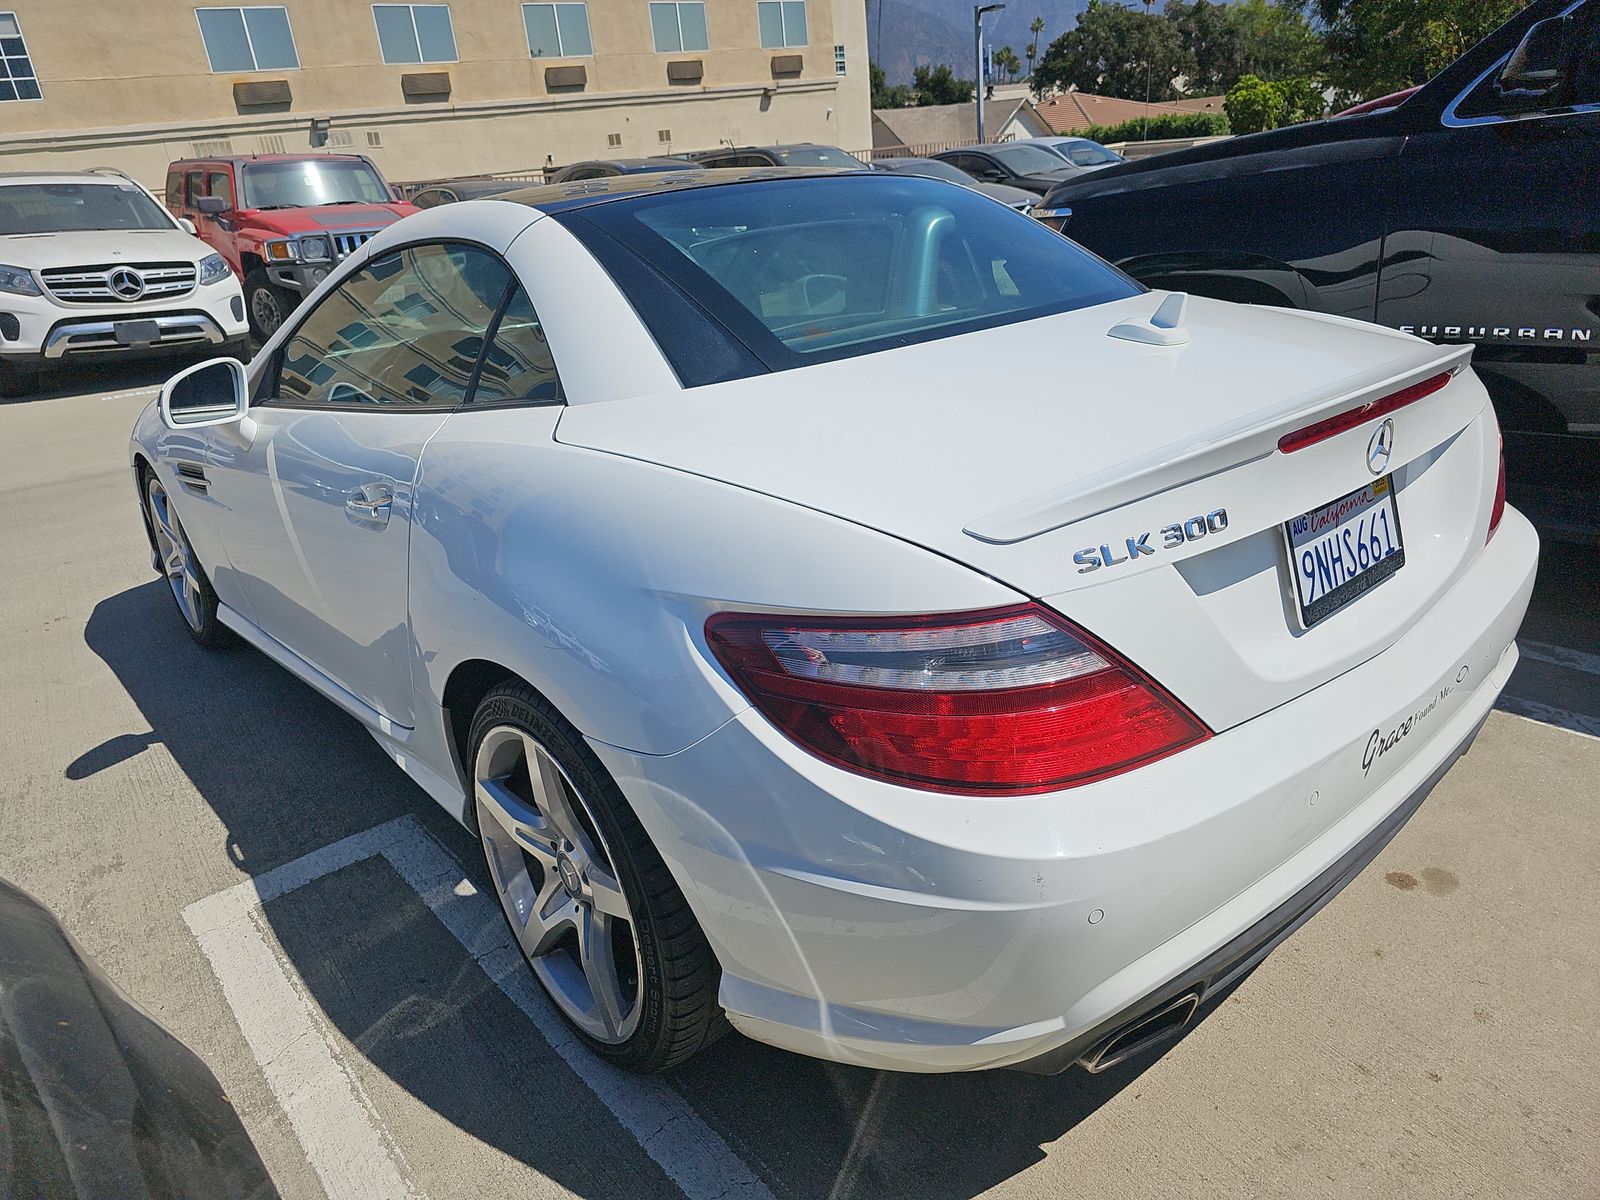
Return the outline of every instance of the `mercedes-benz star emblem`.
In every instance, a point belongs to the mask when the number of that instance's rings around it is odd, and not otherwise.
[[[126,267],[119,267],[108,274],[107,281],[110,289],[119,298],[126,301],[138,300],[144,293],[146,286],[143,278],[138,272]]]
[[[1367,451],[1367,464],[1371,473],[1375,476],[1383,475],[1388,466],[1392,454],[1395,431],[1393,418],[1387,418],[1373,433]]]

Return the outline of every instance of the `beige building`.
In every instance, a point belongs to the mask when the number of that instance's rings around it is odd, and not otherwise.
[[[514,0],[452,0],[447,4],[373,4],[358,0],[288,0],[276,5],[223,6],[170,0],[0,0],[0,171],[116,166],[159,188],[169,160],[200,155],[293,152],[318,146],[367,153],[394,182],[473,174],[525,172],[582,159],[682,153],[724,144],[827,143],[855,151],[872,145],[864,3],[859,0],[596,0],[527,4]]]

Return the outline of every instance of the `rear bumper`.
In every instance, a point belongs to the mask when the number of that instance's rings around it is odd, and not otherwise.
[[[1213,992],[1253,965],[1348,882],[1399,828],[1472,740],[1516,664],[1515,636],[1532,588],[1538,538],[1521,515],[1510,509],[1495,539],[1418,625],[1377,657],[1314,690],[1184,752],[1126,775],[1063,793],[1003,800],[937,795],[863,779],[813,759],[748,710],[675,756],[649,757],[595,744],[683,889],[723,966],[722,1003],[735,1027],[759,1040],[822,1058],[887,1069],[948,1072],[1006,1066],[1055,1071],[1079,1059],[1113,1031],[1188,991]]]

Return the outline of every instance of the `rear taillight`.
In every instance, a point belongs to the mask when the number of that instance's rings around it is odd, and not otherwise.
[[[1502,438],[1498,458],[1497,479],[1488,526],[1486,542],[1493,537],[1503,519],[1506,503],[1506,473]]]
[[[926,617],[832,618],[720,612],[705,626],[709,647],[756,708],[789,737],[817,756],[860,774],[928,790],[990,796],[1039,793],[1101,780],[1176,752],[1211,736],[1201,721],[1136,668],[1053,612],[1032,604],[991,611]]]
[[[1322,420],[1282,436],[1277,443],[1281,452],[1290,453],[1309,447],[1369,421],[1388,415],[1401,408],[1418,401],[1444,388],[1453,377],[1453,372],[1444,372],[1388,396]]]

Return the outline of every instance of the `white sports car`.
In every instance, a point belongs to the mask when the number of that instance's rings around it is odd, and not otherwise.
[[[752,176],[680,171],[439,207],[394,224],[344,262],[246,369],[222,359],[176,377],[138,421],[130,451],[155,559],[194,638],[210,647],[237,635],[355,715],[414,780],[480,836],[494,885],[533,972],[586,1043],[613,1062],[648,1071],[680,1062],[726,1028],[820,1058],[911,1071],[1102,1069],[1183,1028],[1202,1001],[1248,970],[1362,869],[1468,747],[1512,669],[1536,563],[1536,534],[1504,501],[1497,424],[1468,354],[1345,319],[1150,293],[1053,231],[963,187],[901,175]]]

